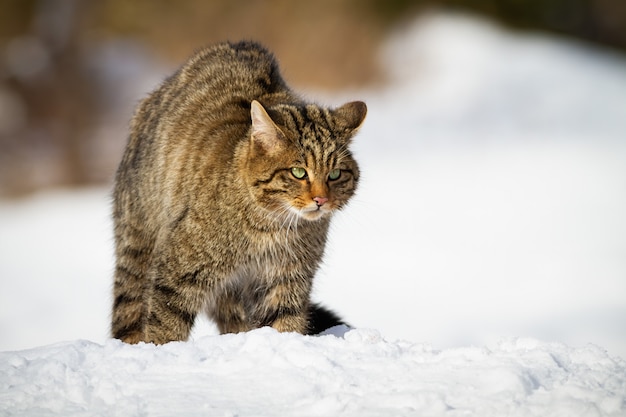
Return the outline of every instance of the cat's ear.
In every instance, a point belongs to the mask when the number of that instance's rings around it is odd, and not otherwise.
[[[252,124],[251,139],[253,148],[257,153],[273,155],[284,147],[285,136],[276,125],[263,107],[258,101],[254,100],[251,104],[251,114]]]
[[[353,134],[360,128],[364,121],[367,113],[367,107],[365,103],[361,101],[354,101],[345,104],[333,111],[337,125],[339,128]]]

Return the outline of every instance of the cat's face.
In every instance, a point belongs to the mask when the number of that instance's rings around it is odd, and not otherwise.
[[[365,104],[360,102],[349,103],[332,112],[312,105],[304,107],[284,106],[270,110],[270,115],[257,101],[252,103],[252,125],[250,147],[246,170],[247,181],[251,192],[260,206],[280,219],[296,216],[311,221],[317,220],[343,207],[355,192],[359,176],[358,167],[348,148],[350,140],[363,121],[366,113]]]

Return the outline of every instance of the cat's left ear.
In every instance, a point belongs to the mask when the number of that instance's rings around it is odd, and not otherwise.
[[[251,140],[254,151],[264,154],[271,155],[281,150],[284,146],[285,136],[277,125],[273,121],[264,108],[258,101],[254,100],[251,104],[251,115],[252,123]]]
[[[365,103],[361,101],[355,101],[347,103],[333,111],[337,125],[340,129],[345,129],[346,133],[353,134],[361,127],[365,119],[367,112],[367,107]]]

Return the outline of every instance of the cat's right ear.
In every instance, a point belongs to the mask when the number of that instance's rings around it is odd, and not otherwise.
[[[276,153],[284,147],[285,136],[276,125],[263,107],[258,101],[254,100],[251,104],[251,117],[252,121],[251,142],[254,152],[262,154],[271,155]]]
[[[352,134],[356,133],[364,122],[367,112],[367,107],[365,103],[361,101],[354,101],[345,104],[342,106],[334,110],[337,126]]]

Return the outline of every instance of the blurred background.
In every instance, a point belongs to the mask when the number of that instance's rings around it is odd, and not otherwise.
[[[266,1],[228,0],[220,1],[182,0],[176,2],[141,0],[0,0],[0,197],[15,196],[53,186],[70,186],[109,182],[125,141],[123,130],[137,100],[151,89],[156,82],[201,46],[220,40],[249,38],[261,40],[280,57],[286,78],[297,87],[331,90],[370,86],[385,82],[385,72],[381,65],[380,50],[391,31],[423,12],[435,10],[465,10],[485,16],[519,30],[532,29],[565,36],[622,52],[626,49],[626,4],[618,0],[322,0],[311,2],[282,0]]]
[[[276,53],[288,84],[312,99],[333,105],[360,98],[368,102],[368,118],[353,147],[362,169],[361,187],[351,206],[335,219],[325,261],[315,284],[315,298],[337,311],[356,327],[378,328],[385,337],[432,343],[437,348],[490,343],[503,337],[533,337],[576,345],[595,343],[626,359],[626,13],[626,2],[619,0],[325,0],[311,1],[177,0],[0,0],[0,350],[21,349],[78,337],[102,342],[108,335],[113,264],[110,195],[113,177],[126,141],[128,123],[136,104],[199,47],[221,40],[258,39]],[[196,328],[194,338],[215,330],[205,321]]]

